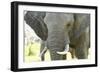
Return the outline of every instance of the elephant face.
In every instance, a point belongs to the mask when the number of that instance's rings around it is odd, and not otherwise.
[[[44,19],[45,24],[46,23],[48,30],[48,37],[47,42],[48,48],[52,49],[54,52],[55,50],[54,49],[56,49],[56,51],[58,54],[65,54],[66,52],[67,50],[68,52],[70,40],[69,37],[69,33],[72,28],[73,28],[74,18],[73,14],[67,13],[46,13],[46,15]],[[58,51],[63,51],[65,48],[65,51],[64,52],[60,52]]]
[[[89,35],[86,35],[90,33],[88,32],[87,31],[88,27],[89,29],[90,23],[90,15],[88,14],[79,14],[75,13],[77,14],[69,13],[46,13],[46,17],[44,18],[44,22],[46,23],[48,30],[48,37],[47,41],[46,45],[47,43],[47,48],[49,48],[51,52],[51,56],[52,60],[56,60],[59,59],[61,60],[63,56],[60,55],[64,54],[63,55],[67,53],[69,49],[69,44],[72,45],[76,46],[72,48],[76,48],[76,54],[77,58],[87,58],[87,52],[86,54],[88,47],[89,49],[88,45]]]

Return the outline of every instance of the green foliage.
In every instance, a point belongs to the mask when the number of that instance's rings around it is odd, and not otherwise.
[[[41,61],[41,59],[39,55],[40,53],[40,44],[38,43],[30,43],[25,47],[24,60],[26,62],[31,62],[36,61],[37,62]],[[50,61],[50,57],[49,52],[48,50],[45,55],[45,59],[46,61]]]

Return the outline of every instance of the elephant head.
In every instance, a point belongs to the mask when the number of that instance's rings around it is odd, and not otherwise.
[[[62,47],[60,48],[64,48],[65,46],[65,49],[61,49],[65,51],[60,52],[60,50],[57,51],[57,54],[66,54],[68,52],[70,40],[69,37],[69,33],[72,28],[73,28],[74,18],[73,14],[67,13],[68,14],[64,13],[46,13],[46,18],[45,16],[44,21],[47,25],[48,31],[48,40],[47,38],[48,43],[52,43],[53,44],[47,44],[49,45],[53,45],[55,43],[57,44],[53,46],[57,48],[58,48]],[[52,39],[52,42],[51,41]]]
[[[89,35],[90,19],[90,15],[88,14],[84,14],[80,13],[82,14],[76,13],[77,14],[73,13],[46,13],[46,15],[44,19],[45,24],[46,23],[48,30],[48,37],[46,41],[47,48],[49,48],[51,55],[51,59],[54,60],[61,59],[59,60],[63,59],[63,56],[69,51],[69,47],[75,48],[77,50],[75,50],[77,58],[82,59],[87,58],[88,55],[87,54],[88,51],[86,50],[90,47],[88,47],[89,41]]]

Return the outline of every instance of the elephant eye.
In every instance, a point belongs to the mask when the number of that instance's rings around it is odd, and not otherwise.
[[[72,25],[68,24],[67,23],[67,27],[70,27]]]

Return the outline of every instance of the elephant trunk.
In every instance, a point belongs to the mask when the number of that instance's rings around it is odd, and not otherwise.
[[[68,32],[65,32],[65,39],[66,43],[64,51],[59,52],[61,51],[57,51],[57,54],[63,55],[68,53],[67,52],[69,51],[69,46],[70,40],[69,39]]]

